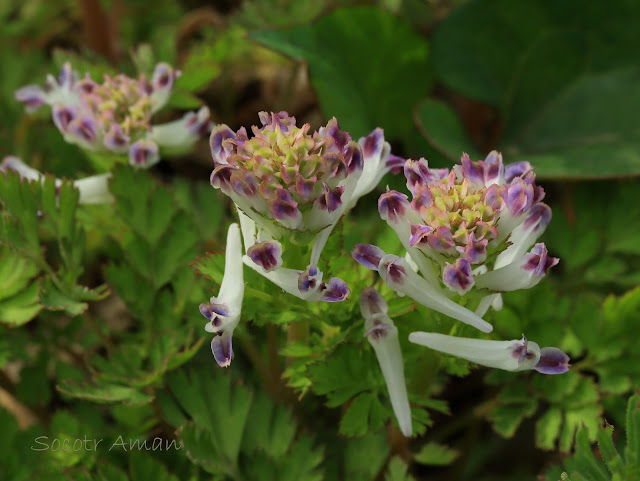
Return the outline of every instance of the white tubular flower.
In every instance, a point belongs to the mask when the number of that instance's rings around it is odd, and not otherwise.
[[[108,182],[112,174],[101,174],[80,179],[73,182],[74,187],[79,190],[79,204],[96,204],[113,202],[114,199],[108,188]],[[16,172],[23,179],[30,181],[37,181],[44,182],[46,176],[37,170],[30,167],[18,158],[14,156],[9,156],[4,158],[0,165],[0,172],[6,173],[8,171]],[[56,186],[62,185],[62,180],[56,179]]]
[[[398,331],[393,322],[387,315],[387,304],[382,296],[373,288],[368,288],[362,291],[360,299],[360,308],[365,321],[365,335],[370,343],[374,350],[384,377],[393,410],[401,430],[404,436],[410,437],[412,433],[411,413],[406,386],[402,354],[398,336]]]
[[[225,266],[223,278],[218,296],[211,297],[209,303],[200,304],[199,308],[202,315],[210,321],[205,325],[205,331],[217,334],[211,341],[212,354],[220,367],[228,367],[233,359],[232,336],[234,331],[240,320],[244,289],[241,236],[238,224],[230,224],[228,231],[225,258]]]
[[[86,150],[103,154],[129,155],[130,163],[137,167],[148,168],[159,160],[158,149],[183,150],[190,147],[200,136],[210,132],[209,110],[204,106],[198,113],[190,112],[181,119],[164,125],[153,126],[151,116],[164,106],[170,97],[174,82],[181,73],[165,63],[160,63],[156,66],[150,83],[143,74],[136,79],[120,74],[113,77],[106,75],[101,84],[95,81],[87,74],[82,80],[68,61],[63,67],[58,79],[49,74],[44,89],[32,84],[17,90],[14,97],[26,105],[27,112],[33,112],[45,104],[51,107],[53,121],[67,142],[75,144]]]
[[[561,374],[568,371],[570,358],[562,351],[554,347],[546,347],[541,349],[537,343],[529,341],[523,336],[522,340],[498,341],[455,337],[437,333],[415,332],[410,334],[408,341],[485,366],[510,371],[534,370],[546,374]]]

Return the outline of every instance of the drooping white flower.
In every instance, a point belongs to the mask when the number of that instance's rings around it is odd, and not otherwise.
[[[212,354],[220,367],[228,367],[233,359],[232,336],[234,331],[240,320],[244,289],[241,234],[238,224],[229,225],[225,255],[225,266],[222,283],[217,296],[213,296],[208,303],[200,304],[199,308],[202,315],[210,321],[204,326],[206,331],[216,334],[211,343]]]
[[[406,386],[402,353],[398,337],[398,331],[392,319],[387,315],[388,307],[383,297],[373,288],[367,288],[361,292],[360,303],[361,314],[365,319],[365,335],[373,348],[385,380],[392,407],[402,433],[407,437],[411,437],[412,431],[411,413]]]
[[[538,344],[528,340],[524,337],[520,340],[502,341],[461,338],[437,333],[419,332],[414,332],[409,335],[409,341],[445,353],[485,366],[510,371],[534,370],[546,374],[561,374],[568,371],[570,358],[558,348],[552,347],[540,348]]]

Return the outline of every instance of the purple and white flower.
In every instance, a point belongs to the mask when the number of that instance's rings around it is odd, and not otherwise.
[[[230,225],[228,230],[225,257],[225,266],[223,278],[218,295],[210,298],[209,302],[200,304],[199,308],[202,315],[209,321],[205,326],[206,331],[216,334],[211,343],[212,354],[220,367],[229,367],[233,358],[232,335],[240,320],[244,289],[241,236],[239,227],[235,223]]]
[[[387,315],[388,307],[383,297],[373,288],[367,288],[361,292],[360,303],[361,314],[365,319],[365,336],[373,348],[385,380],[392,407],[402,433],[407,437],[411,437],[412,431],[411,412],[408,397],[404,372],[403,358],[398,337],[398,331],[392,319]]]
[[[216,126],[211,133],[210,143],[214,166],[210,183],[233,200],[238,210],[247,254],[243,259],[246,264],[288,292],[304,300],[334,302],[344,300],[350,291],[342,280],[334,278],[325,283],[318,265],[322,251],[335,226],[344,212],[354,206],[360,197],[370,192],[393,165],[389,160],[390,146],[385,140],[381,129],[377,129],[356,143],[348,133],[341,130],[335,117],[324,127],[312,133],[309,123],[298,128],[295,118],[284,112],[275,113],[259,112],[261,127],[253,126],[251,138],[244,127],[235,132],[225,125]],[[310,247],[310,257],[306,265],[287,266],[285,246]]]
[[[404,172],[412,199],[405,194],[389,190],[380,197],[378,205],[381,217],[394,229],[407,253],[406,259],[387,255],[375,246],[358,244],[351,255],[368,269],[377,270],[389,286],[426,306],[474,326],[485,332],[491,331],[492,327],[481,319],[490,306],[501,307],[500,292],[533,287],[559,260],[548,255],[546,247],[540,243],[531,248],[551,221],[551,209],[542,202],[544,190],[536,185],[533,170],[528,162],[519,162],[504,166],[500,153],[493,151],[482,161],[474,162],[464,153],[460,163],[451,169],[430,169],[425,159],[404,161]],[[455,294],[467,299],[466,304],[476,303],[475,313],[451,300]]]
[[[95,204],[112,202],[114,199],[108,188],[108,182],[112,174],[101,174],[80,179],[73,182],[74,187],[79,190],[79,198],[78,202],[81,204]],[[0,163],[0,172],[5,173],[9,171],[15,172],[23,179],[30,181],[35,181],[44,182],[46,176],[34,168],[30,167],[17,157],[13,156],[7,156]],[[56,186],[62,185],[62,180],[56,179]]]
[[[48,75],[44,88],[30,84],[16,91],[15,98],[26,105],[27,112],[33,112],[45,104],[51,107],[53,121],[67,142],[75,144],[86,150],[100,153],[129,154],[130,164],[139,167],[149,167],[159,160],[157,153],[159,148],[171,151],[184,150],[192,146],[195,141],[210,130],[209,111],[205,106],[197,112],[190,112],[181,119],[163,125],[152,125],[151,116],[168,102],[175,80],[181,73],[164,62],[156,66],[150,82],[142,75],[135,79],[122,74],[111,77],[106,74],[102,83],[95,82],[88,74],[82,79],[67,61],[58,77]],[[139,142],[146,142],[146,148],[142,153],[151,151],[157,154],[142,156]]]
[[[448,354],[485,366],[510,371],[534,370],[546,374],[563,374],[569,370],[569,357],[560,349],[553,347],[540,348],[538,344],[528,340],[523,336],[522,340],[501,341],[466,338],[462,338],[435,333],[421,332],[414,332],[409,335],[409,341]]]

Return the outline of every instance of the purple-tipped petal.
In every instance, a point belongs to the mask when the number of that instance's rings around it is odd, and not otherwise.
[[[526,161],[520,161],[509,164],[505,166],[505,182],[510,183],[517,177],[522,177],[529,172],[533,170],[531,164]]]
[[[344,160],[347,167],[347,173],[351,174],[357,171],[362,171],[364,163],[364,159],[361,147],[358,143],[354,141],[350,141],[344,152]]]
[[[568,355],[558,348],[552,347],[545,347],[540,350],[540,358],[534,369],[540,373],[549,374],[562,374],[568,372],[570,359]]]
[[[71,64],[70,62],[65,62],[62,67],[59,74],[58,79],[59,86],[67,90],[70,90],[73,84],[74,79],[74,75]]]
[[[298,278],[298,290],[304,293],[308,292],[312,292],[318,289],[320,285],[322,278],[322,274],[316,265],[308,265],[305,271],[301,272]]]
[[[523,228],[528,229],[534,226],[532,230],[536,231],[540,229],[545,230],[552,218],[552,212],[550,207],[543,203],[538,203],[533,205],[523,223]]]
[[[427,185],[437,179],[436,176],[431,171],[428,166],[428,162],[423,158],[417,160],[407,159],[404,165],[404,172],[407,182],[407,188],[415,195],[416,191],[415,189],[423,185]]]
[[[522,181],[517,181],[509,185],[506,200],[506,205],[512,215],[517,216],[523,215],[533,205],[534,191],[533,186]]]
[[[347,298],[350,293],[350,290],[346,283],[341,279],[336,277],[332,277],[322,292],[322,301],[327,302],[339,302],[343,301]]]
[[[545,243],[537,243],[528,254],[525,255],[525,262],[522,267],[525,270],[530,272],[532,276],[540,277],[544,277],[549,269],[559,263],[559,259],[554,257],[549,257]]]
[[[373,315],[379,313],[386,314],[388,311],[388,306],[383,296],[373,287],[367,287],[361,292],[360,299],[360,309],[362,315],[365,319]]]
[[[214,165],[225,164],[227,156],[223,146],[223,141],[227,139],[234,139],[236,135],[227,125],[222,124],[213,128],[210,135],[210,147],[212,155],[214,161]]]
[[[474,284],[474,280],[471,269],[470,262],[463,258],[459,258],[454,264],[447,264],[443,271],[443,282],[447,287],[461,295],[463,295],[471,289]]]
[[[33,85],[28,85],[18,89],[15,93],[15,99],[25,104],[26,110],[28,112],[32,112],[36,110],[41,106],[46,103],[46,94],[39,86]]]
[[[461,160],[461,169],[463,178],[464,178],[471,183],[477,185],[484,185],[484,174],[482,166],[477,162],[472,162],[467,153],[463,153]]]
[[[432,233],[427,236],[427,242],[431,248],[441,253],[451,253],[455,252],[455,243],[452,236],[451,229],[449,226],[439,226]]]
[[[428,185],[422,185],[418,186],[417,183],[413,190],[414,197],[411,203],[412,208],[417,211],[420,211],[421,208],[428,208],[432,206],[434,201],[434,197],[432,192]]]
[[[213,171],[210,177],[210,181],[211,185],[215,188],[219,188],[225,192],[231,191],[231,178],[234,172],[238,170],[237,168],[228,164],[219,164]]]
[[[369,158],[379,157],[382,151],[384,144],[384,134],[383,129],[379,128],[375,128],[367,137],[365,137],[363,142],[362,149],[365,160]]]
[[[381,195],[378,202],[378,206],[380,215],[383,220],[387,220],[394,223],[399,221],[404,217],[405,213],[410,206],[407,195],[401,193],[394,190],[393,191],[387,190],[387,192]]]
[[[247,255],[251,258],[254,263],[261,266],[264,270],[268,272],[276,269],[282,265],[282,247],[280,243],[276,241],[263,241],[265,242],[256,243],[247,250]]]
[[[84,116],[76,119],[70,123],[68,128],[69,132],[84,142],[92,144],[97,140],[97,126],[95,121],[92,117]]]
[[[471,264],[476,264],[484,262],[487,255],[487,251],[488,239],[477,240],[473,232],[471,232],[468,237],[467,244],[463,250],[465,257]]]
[[[127,150],[128,145],[130,141],[130,137],[125,134],[122,130],[120,124],[113,123],[110,130],[106,133],[103,142],[106,149],[116,152],[122,152]]]
[[[52,116],[54,123],[58,129],[62,132],[68,132],[70,125],[76,117],[76,109],[72,107],[56,105],[52,110]]]
[[[372,270],[378,270],[379,263],[381,258],[387,254],[380,248],[374,245],[358,243],[355,246],[351,253],[352,257],[360,264],[365,267]]]
[[[322,210],[326,210],[331,213],[338,209],[342,204],[341,198],[344,191],[344,186],[339,186],[332,190],[327,183],[323,183],[324,194],[318,198],[318,204]]]
[[[406,268],[402,264],[403,259],[397,256],[393,256],[394,258],[392,261],[391,259],[382,262],[379,268],[379,271],[382,275],[385,281],[385,282],[389,283],[389,279],[393,283],[402,286],[405,282],[407,278],[407,272]]]
[[[152,141],[143,139],[132,144],[129,150],[129,164],[135,167],[144,168],[149,167],[157,162],[159,158],[158,146]]]
[[[219,335],[215,335],[211,342],[211,349],[214,357],[217,363],[220,367],[228,367],[233,359],[234,355],[232,345],[232,333],[227,334],[220,331]]]
[[[278,189],[275,194],[269,202],[269,210],[273,218],[281,221],[296,220],[301,218],[301,214],[298,208],[298,204],[287,190],[282,189]]]
[[[390,154],[387,158],[386,162],[386,166],[390,171],[392,173],[397,175],[403,171],[406,159],[396,155]]]
[[[434,230],[434,228],[429,226],[417,224],[417,225],[412,224],[410,228],[411,236],[409,242],[409,246],[413,247],[418,244],[426,244],[428,241],[428,237]]]
[[[373,322],[370,328],[365,331],[364,336],[368,338],[372,341],[378,341],[383,339],[390,333],[394,332],[394,326],[393,326],[376,318]]]
[[[159,90],[170,90],[173,88],[173,84],[176,78],[180,77],[180,72],[172,68],[169,64],[165,63],[160,63],[156,65],[153,73],[151,83],[154,91]]]

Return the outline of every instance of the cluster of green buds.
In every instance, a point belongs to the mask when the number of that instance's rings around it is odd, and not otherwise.
[[[67,142],[76,144],[88,151],[128,155],[130,164],[139,167],[148,167],[159,161],[159,147],[175,150],[188,148],[202,135],[210,131],[209,111],[205,106],[197,112],[189,112],[181,119],[167,124],[152,126],[151,116],[168,102],[175,80],[181,73],[164,62],[156,66],[150,81],[142,74],[136,79],[120,74],[113,76],[105,75],[102,83],[95,82],[88,74],[82,79],[67,61],[62,68],[58,77],[48,76],[44,88],[34,85],[24,86],[16,92],[16,98],[25,103],[27,111],[31,112],[46,104],[51,106],[53,121]]]
[[[354,206],[359,198],[372,190],[398,159],[390,155],[390,146],[384,139],[383,131],[378,128],[356,143],[348,133],[341,130],[335,117],[316,132],[311,132],[309,123],[298,128],[295,118],[284,112],[274,113],[260,112],[261,127],[252,126],[253,137],[249,137],[244,127],[235,132],[224,124],[213,128],[210,140],[214,169],[211,175],[211,185],[231,198],[237,207],[245,252],[242,262],[287,292],[305,301],[340,302],[348,297],[350,290],[344,281],[334,276],[326,283],[318,266],[322,251],[332,231],[345,211]],[[206,304],[201,305],[201,312],[212,323],[221,316],[213,308],[225,301],[218,296]],[[307,254],[310,260],[300,261]],[[218,364],[229,365],[226,359]]]

